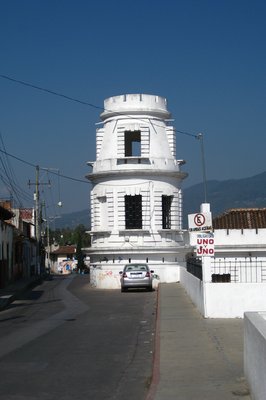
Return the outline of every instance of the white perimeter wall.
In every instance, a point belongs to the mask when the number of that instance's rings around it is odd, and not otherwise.
[[[111,266],[102,264],[100,265],[92,264],[90,267],[90,281],[91,285],[100,289],[121,289],[120,278],[120,273],[118,273],[124,269],[124,265],[111,264]],[[167,283],[180,281],[180,267],[176,263],[168,264],[167,263],[159,265],[154,263],[148,263],[150,270],[154,271],[153,287],[156,288],[160,282]]]
[[[211,318],[243,318],[246,311],[261,311],[266,310],[266,283],[205,283],[205,294],[206,298],[205,305],[205,316]]]
[[[180,282],[184,287],[186,291],[203,316],[207,318],[243,318],[245,312],[252,311],[266,311],[266,283],[219,283],[203,282],[191,274],[187,272],[185,268],[181,268],[180,275]]]
[[[204,305],[203,286],[203,282],[199,279],[197,278],[193,275],[187,272],[186,268],[180,268],[180,282],[190,297],[192,301],[196,306],[198,308],[202,315],[204,315]]]
[[[251,391],[252,399],[255,400],[266,400],[266,312],[262,313],[245,313],[244,320],[244,371]]]

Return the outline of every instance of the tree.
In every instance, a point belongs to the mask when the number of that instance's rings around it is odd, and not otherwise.
[[[85,266],[84,259],[84,255],[82,251],[82,237],[80,231],[78,234],[77,242],[76,253],[77,263],[77,267],[79,270],[83,270]]]
[[[87,232],[87,230],[84,225],[80,224],[74,229],[67,228],[57,229],[55,231],[51,231],[50,233],[50,237],[53,242],[56,243],[61,246],[65,245],[69,245],[73,244],[77,245],[79,238],[81,241],[81,247],[89,247],[90,245],[90,236]]]

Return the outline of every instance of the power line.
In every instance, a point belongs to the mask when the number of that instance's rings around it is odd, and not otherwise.
[[[102,111],[112,112],[112,114],[119,116],[130,117],[131,119],[135,119],[146,122],[146,120],[129,115],[124,114],[120,112],[115,112],[112,110],[105,109],[102,107],[96,105],[64,94],[29,83],[6,75],[0,74],[0,77],[7,80],[24,85],[25,86],[29,87],[60,97],[97,109],[104,110]],[[192,133],[174,129],[175,132],[184,135],[198,139],[200,139],[202,152],[203,164],[203,172],[204,180],[206,181],[205,163],[204,159],[203,146],[203,134],[192,134]],[[84,183],[90,183],[80,179],[74,178],[60,174],[61,177],[67,179]],[[155,126],[162,127],[154,122],[151,124],[156,132]],[[14,156],[13,157],[32,166],[32,164],[20,159]],[[205,185],[205,199],[206,197],[206,183]],[[39,168],[45,170],[49,169]],[[50,171],[51,173],[55,172]]]
[[[13,158],[23,163],[35,168],[37,166],[33,164],[20,158],[9,153],[4,150],[0,149],[0,152],[4,153],[4,154]]]
[[[178,130],[174,128],[174,131],[178,133],[182,133],[181,134],[196,138],[197,140],[198,136],[198,133],[197,135],[195,134],[194,134],[187,132],[179,130]]]
[[[35,85],[31,83],[20,80],[6,75],[0,74],[0,77],[7,80],[38,90],[69,100],[81,104],[97,109],[99,109],[103,111],[111,112],[115,115],[120,116],[130,117],[130,118],[139,120],[140,121],[146,121],[140,118],[139,118],[110,110],[103,108],[105,107],[98,106],[92,103],[87,102],[61,93]],[[175,130],[175,132],[196,138],[197,138],[197,135],[179,130]],[[153,122],[152,126],[156,126],[161,127],[161,126]]]
[[[40,170],[47,171],[52,174],[60,177],[63,178],[74,181],[84,183],[89,184],[89,181],[81,180],[83,179],[76,178],[61,174],[62,173],[55,172],[51,170],[48,168],[40,167]]]
[[[57,172],[55,172],[48,168],[40,167],[39,168],[39,169],[44,171],[48,171],[52,174],[59,176],[66,179],[83,183],[89,184],[89,181],[87,181],[77,178],[71,177],[66,175],[60,174]],[[34,168],[36,168],[36,165],[20,158],[5,151],[1,149],[0,148],[0,152],[21,162]]]
[[[22,203],[21,198],[26,199],[28,200],[29,198],[28,194],[22,189],[18,183],[14,172],[11,164],[8,157],[6,155],[2,157],[0,153],[0,160],[4,174],[5,174],[5,179],[2,174],[1,176],[2,180],[9,189],[14,195],[20,207],[22,207]],[[2,147],[6,152],[6,150],[5,146],[1,131],[0,133],[0,139]]]
[[[39,90],[52,94],[56,96],[60,97],[85,105],[98,109],[103,109],[102,107],[94,105],[94,104],[86,102],[87,101],[80,100],[70,96],[62,94],[52,90],[48,89],[23,81],[13,78],[12,77],[0,74],[0,77],[11,81],[17,83]]]

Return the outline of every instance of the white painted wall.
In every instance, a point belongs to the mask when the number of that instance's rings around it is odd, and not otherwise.
[[[205,281],[202,281],[186,271],[186,269],[181,268],[180,273],[180,283],[182,284],[196,306],[204,317],[209,318],[243,318],[245,312],[258,311],[266,310],[266,283],[212,283],[209,278],[209,265],[207,262],[207,272],[203,273],[205,277]]]
[[[90,267],[90,284],[94,287],[101,289],[121,289],[120,278],[120,273],[123,269],[123,265],[116,265],[111,267],[113,268],[109,268],[105,265],[96,265]],[[153,280],[153,288],[156,289],[159,283],[159,279],[157,279],[157,273]]]
[[[244,318],[244,312],[266,310],[266,283],[262,284],[252,283],[236,283],[238,284],[230,283],[205,283],[206,302],[205,305],[205,316],[209,318]]]
[[[214,229],[215,246],[218,251],[222,251],[221,246],[226,250],[231,250],[231,252],[248,251],[253,247],[256,251],[262,246],[266,251],[266,229],[229,229],[219,229],[215,230]],[[195,246],[196,244],[197,232],[190,232],[190,241],[191,245]]]
[[[203,287],[203,283],[202,281],[191,274],[187,272],[186,268],[180,268],[180,282],[185,289],[194,304],[198,309],[203,316],[205,316],[204,299]]]
[[[221,283],[204,283],[194,276],[188,273],[185,269],[181,269],[180,278],[180,282],[190,297],[203,316],[207,318],[243,318],[245,312],[251,311],[266,310],[266,284],[243,284]]]
[[[203,282],[196,278],[191,276],[185,272],[181,272],[181,282],[197,307],[203,315],[208,318],[243,318],[245,312],[266,310],[266,290],[265,273],[266,247],[266,229],[250,229],[238,230],[234,229],[230,230],[214,230],[215,250],[215,257],[202,257],[203,269]],[[236,282],[226,283],[212,283],[212,273],[229,273],[231,268],[238,278],[235,278]],[[197,233],[189,232],[189,244],[195,248],[196,244]],[[215,264],[218,269],[213,269]]]
[[[266,229],[242,229],[244,230],[238,229],[232,229],[228,230],[224,229],[214,230],[215,240],[216,246],[237,245],[241,245],[243,248],[243,245],[250,246],[254,245],[259,246],[257,245],[262,245],[266,248]]]
[[[251,312],[245,313],[244,320],[244,370],[251,392],[252,400],[266,400],[266,311],[261,313],[253,313]]]

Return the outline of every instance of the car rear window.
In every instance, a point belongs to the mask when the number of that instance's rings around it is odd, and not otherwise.
[[[139,270],[143,271],[147,271],[148,269],[148,267],[144,264],[131,264],[133,265],[129,265],[125,267],[125,271],[137,271],[135,270],[139,271]]]

